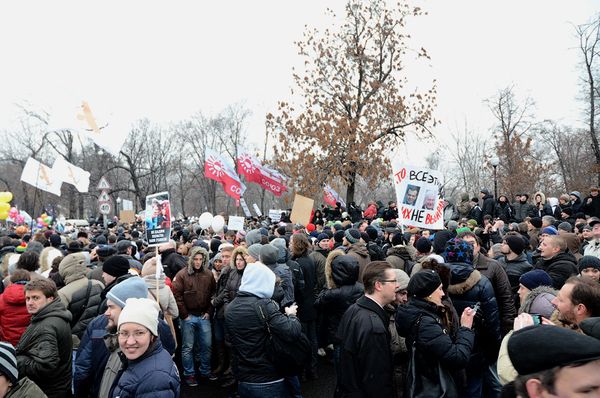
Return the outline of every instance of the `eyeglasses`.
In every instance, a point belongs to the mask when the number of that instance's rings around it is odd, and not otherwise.
[[[384,283],[395,283],[397,282],[396,279],[391,279],[389,280],[379,280],[379,282]]]
[[[124,331],[120,331],[117,333],[119,338],[125,340],[129,339],[130,336],[133,336],[134,340],[138,340],[145,336],[149,331],[140,330],[136,330],[132,332]]]

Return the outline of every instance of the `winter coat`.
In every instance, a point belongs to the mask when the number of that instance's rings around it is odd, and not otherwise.
[[[433,381],[438,380],[437,367],[438,363],[444,368],[452,373],[457,370],[464,368],[469,362],[474,343],[475,334],[471,329],[463,327],[458,328],[454,334],[441,322],[445,314],[439,312],[445,307],[438,307],[434,304],[412,296],[406,305],[399,306],[395,318],[398,334],[406,339],[407,348],[411,350],[414,342],[416,346],[415,365],[419,372]],[[458,398],[455,386],[449,386],[454,390],[454,394],[448,396],[448,398]]]
[[[362,296],[354,304],[350,306],[341,319],[336,338],[339,343],[340,354],[335,397],[394,397],[393,377],[393,365],[390,347],[389,316],[381,306],[367,296]]]
[[[534,194],[533,199],[533,203],[531,211],[532,212],[528,215],[531,217],[542,217],[545,215],[544,208],[546,205],[546,198],[545,194],[539,191]],[[541,200],[539,203],[535,200],[538,195],[540,196]]]
[[[98,315],[98,310],[101,303],[101,294],[105,286],[100,282],[88,279],[85,275],[85,269],[78,270],[71,274],[72,269],[66,270],[61,269],[60,273],[65,281],[66,285],[58,291],[58,295],[63,303],[72,315],[71,326],[72,334],[81,338],[90,321]],[[79,277],[76,279],[72,278]]]
[[[533,266],[527,261],[527,257],[525,253],[521,253],[518,257],[512,260],[508,260],[505,256],[502,256],[499,261],[502,266],[506,272],[511,288],[513,296],[518,293],[519,285],[519,280],[522,275],[527,272],[532,270]]]
[[[576,259],[571,253],[566,252],[562,252],[547,260],[542,258],[536,263],[535,267],[544,270],[549,274],[553,281],[553,287],[559,291],[570,276],[577,275],[579,272]]]
[[[59,299],[54,299],[32,316],[30,325],[22,336],[16,348],[16,353],[19,375],[28,377],[40,387],[49,398],[62,398],[69,395],[71,390],[72,343],[71,330],[69,325],[71,321],[71,314]]]
[[[590,196],[587,197],[582,200],[581,212],[582,211],[587,215],[593,217],[600,217],[600,195],[594,196],[596,197]],[[591,203],[588,203],[588,199],[591,199]]]
[[[468,218],[476,220],[480,227],[483,223],[483,212],[481,208],[477,203],[476,205],[474,205],[469,213]]]
[[[317,320],[317,313],[315,306],[316,293],[318,288],[317,281],[317,275],[315,265],[311,258],[306,254],[299,257],[293,257],[291,258],[299,264],[304,276],[304,288],[302,292],[302,296],[296,300],[298,307],[298,319],[302,322],[311,322]]]
[[[451,220],[457,220],[459,219],[459,215],[458,211],[456,207],[453,203],[449,202],[448,202],[444,208],[443,213],[443,218],[445,223]]]
[[[173,280],[176,274],[182,269],[186,267],[190,260],[186,261],[186,258],[177,253],[176,250],[171,248],[161,252],[161,262],[163,266],[166,276]],[[192,257],[190,254],[190,258]]]
[[[398,245],[390,248],[387,252],[387,257],[384,259],[393,266],[393,268],[402,270],[406,272],[410,275],[415,264],[416,260],[416,250],[413,246],[407,245]]]
[[[567,248],[570,253],[574,255],[574,256],[577,261],[582,257],[579,253],[581,245],[581,241],[577,235],[577,234],[571,232],[559,231],[559,236],[564,240],[567,245]]]
[[[353,256],[358,260],[359,264],[359,282],[363,283],[362,282],[362,275],[367,264],[371,262],[371,259],[367,248],[365,242],[360,241],[352,244],[348,247],[346,254]]]
[[[177,318],[179,315],[179,310],[173,293],[169,287],[165,282],[165,276],[163,273],[158,281],[159,304],[162,312],[166,314],[170,314],[173,318]],[[152,298],[156,300],[156,275],[145,275],[143,279]]]
[[[497,218],[499,218],[506,223],[514,219],[513,218],[514,211],[511,206],[508,202],[497,202],[495,208],[495,214]]]
[[[47,398],[46,394],[32,381],[27,377],[25,377],[18,380],[17,384],[12,387],[7,393],[4,398]]]
[[[531,213],[535,211],[535,207],[529,203],[516,202],[511,206],[513,206],[514,214],[514,220],[519,223],[524,221],[524,219],[531,215]]]
[[[243,273],[245,269],[240,271],[235,268],[228,267],[225,275],[222,271],[220,281],[223,280],[222,291],[213,299],[213,304],[217,310],[218,318],[224,319],[225,309],[228,304],[232,302],[237,295],[240,286]]]
[[[342,250],[336,250],[331,252],[327,259],[325,268],[327,284],[327,289],[323,290],[316,299],[315,304],[323,315],[327,320],[329,341],[334,343],[336,332],[342,317],[346,310],[360,298],[364,293],[364,286],[358,282],[359,265],[354,257],[349,257],[354,261],[346,262],[340,262],[336,268],[332,266],[333,260],[345,254]]]
[[[16,347],[22,335],[30,324],[31,316],[27,310],[25,296],[24,285],[19,283],[13,283],[6,288],[0,298],[0,340],[9,342]]]
[[[127,360],[123,353],[120,354],[122,359],[124,368],[112,392],[111,397],[116,398],[150,397],[161,398],[178,398],[180,387],[180,377],[176,366],[168,352],[161,347],[160,340],[157,339],[151,344],[146,352],[140,357],[134,360]]]
[[[516,316],[516,311],[510,283],[506,272],[500,263],[479,253],[474,257],[473,266],[491,282],[494,292],[500,315],[500,322],[502,333],[505,334],[512,329],[514,319]]]
[[[447,264],[451,271],[451,280],[448,289],[448,293],[458,314],[462,314],[466,307],[471,307],[480,302],[481,322],[474,322],[475,340],[473,354],[484,353],[488,361],[495,362],[501,341],[500,316],[493,287],[488,278],[467,264],[457,263]],[[470,366],[481,366],[483,357],[476,355],[472,355]]]
[[[554,305],[550,302],[558,295],[558,291],[548,286],[539,286],[528,293],[524,301],[520,306],[519,313],[539,314],[550,320],[556,311]]]
[[[206,313],[211,314],[213,309],[211,299],[216,289],[216,282],[211,272],[208,268],[208,253],[203,247],[194,247],[191,251],[186,268],[181,269],[176,275],[173,284],[173,292],[178,306],[180,318],[185,319],[190,315],[201,316]],[[196,254],[202,254],[203,261],[199,270],[194,269],[193,264],[193,259]]]
[[[481,205],[482,212],[482,216],[490,215],[493,218],[495,215],[495,202],[494,198],[491,194],[487,193],[482,199],[482,207]]]
[[[268,358],[265,350],[268,334],[264,321],[260,317],[257,306],[260,305],[268,322],[272,333],[276,333],[281,337],[290,341],[299,338],[302,332],[300,322],[296,317],[283,315],[280,311],[278,305],[272,300],[260,298],[253,294],[241,290],[236,297],[227,307],[225,313],[225,322],[226,338],[231,344],[233,355],[232,368],[237,380],[241,382],[258,383],[263,383],[275,381],[281,378]]]
[[[325,276],[325,271],[326,259],[329,253],[326,251],[320,249],[318,250],[313,250],[309,255],[315,264],[317,276],[317,285],[316,289],[317,293],[324,289],[326,285]]]
[[[472,202],[471,204],[470,199],[468,193],[462,193],[460,203],[458,203],[456,207],[458,212],[459,216],[460,219],[465,218],[469,218],[469,216],[470,212],[473,207]]]
[[[364,210],[363,215],[364,219],[371,220],[376,217],[377,213],[377,208],[375,204],[371,204],[366,208],[368,209]]]
[[[222,267],[218,274],[215,269],[212,270],[213,276],[215,276],[216,281],[215,294],[211,301],[214,309],[214,317],[220,319],[224,319],[224,314],[225,288],[229,275],[228,275],[231,270],[231,266],[228,264]]]

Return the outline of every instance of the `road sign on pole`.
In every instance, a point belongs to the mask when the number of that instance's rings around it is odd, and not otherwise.
[[[107,191],[105,190],[103,190],[99,196],[98,201],[99,202],[101,203],[110,202],[110,198]]]
[[[104,215],[108,215],[109,214],[111,210],[111,206],[110,203],[106,202],[102,202],[104,203],[99,203],[99,209],[100,213]]]
[[[98,184],[97,189],[100,190],[109,190],[111,187],[107,180],[104,176],[102,176]]]

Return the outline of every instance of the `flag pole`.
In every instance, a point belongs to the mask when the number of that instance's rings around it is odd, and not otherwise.
[[[31,233],[33,236],[33,229],[35,213],[35,203],[37,199],[37,192],[39,188],[37,186],[39,182],[39,178],[41,166],[41,162],[38,162],[38,169],[36,177],[36,186],[35,186],[32,210],[33,210],[33,214],[31,218],[31,223],[30,225]]]
[[[159,251],[158,244],[156,247],[156,279],[156,300],[159,307],[160,309],[160,303],[159,294],[160,296],[159,289],[159,279],[161,271],[162,266],[161,261],[159,257],[160,256]]]

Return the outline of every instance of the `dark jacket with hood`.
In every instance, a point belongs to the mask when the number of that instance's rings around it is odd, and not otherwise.
[[[369,254],[368,249],[365,243],[361,241],[350,245],[347,250],[347,254],[355,257],[359,264],[359,282],[363,283],[362,282],[362,275],[367,264],[371,262],[371,259]]]
[[[222,270],[219,282],[223,281],[221,290],[217,289],[218,293],[213,300],[213,304],[216,310],[218,319],[224,319],[224,310],[229,303],[236,297],[241,281],[245,269],[239,270],[234,266],[229,265],[226,271]],[[245,253],[241,248],[235,248],[232,254],[232,259],[235,259],[239,253]]]
[[[171,248],[161,252],[161,262],[163,266],[165,274],[172,280],[173,280],[175,276],[181,269],[186,267],[189,261],[186,262],[186,258],[178,253],[177,253],[175,249]]]
[[[276,333],[284,340],[292,341],[299,338],[301,334],[301,324],[295,316],[287,316],[282,314],[277,303],[270,299],[274,288],[263,283],[241,285],[237,296],[227,307],[225,313],[225,322],[226,338],[231,345],[233,354],[232,368],[237,380],[241,382],[256,383],[266,383],[281,379],[270,360],[268,359],[265,348],[269,336],[264,321],[260,316],[259,306],[268,322],[271,332]]]
[[[116,398],[153,397],[156,398],[175,398],[179,397],[180,387],[180,379],[178,371],[169,353],[163,348],[159,339],[156,339],[148,348],[148,350],[138,358],[134,360],[128,360],[123,353],[118,353],[123,363],[123,368],[115,384],[112,389],[111,397]]]
[[[30,324],[31,316],[27,310],[26,305],[26,301],[24,287],[24,283],[13,283],[6,288],[0,297],[0,340],[9,342],[16,347],[22,335]]]
[[[358,282],[359,267],[358,262],[354,257],[346,255],[342,250],[336,250],[331,252],[327,259],[325,268],[327,284],[327,288],[320,293],[315,303],[324,317],[328,318],[328,333],[330,342],[335,342],[335,336],[337,329],[342,317],[347,309],[359,299],[364,293],[364,288],[362,284]]]
[[[71,315],[60,300],[56,298],[32,316],[31,323],[21,338],[16,348],[16,353],[18,368],[18,372],[21,377],[27,376],[39,386],[49,398],[62,398],[71,395],[72,359],[72,341],[70,325]]]
[[[437,363],[452,373],[459,369],[465,368],[470,359],[475,337],[474,333],[470,328],[460,327],[453,334],[442,322],[444,314],[439,311],[445,307],[439,307],[434,304],[412,296],[406,305],[399,306],[395,318],[397,331],[399,335],[406,338],[406,344],[410,352],[412,346],[416,343],[415,365],[417,370],[424,376],[433,381],[439,380],[437,369]],[[452,393],[448,398],[458,398],[455,386],[450,386]]]
[[[405,245],[398,245],[390,248],[387,252],[387,257],[384,259],[393,266],[393,268],[402,270],[406,272],[410,275],[412,271],[412,268],[416,262],[416,257],[417,251],[413,246]]]
[[[506,272],[500,263],[479,253],[474,256],[473,265],[483,275],[491,282],[496,299],[497,305],[499,310],[502,334],[505,334],[512,330],[514,319],[516,316],[516,308],[514,304],[514,300],[512,294],[511,285]]]
[[[594,197],[590,195],[583,199],[581,209],[586,215],[593,217],[600,217],[600,194]],[[588,203],[588,199],[591,199],[591,203]]]
[[[514,211],[509,202],[508,201],[504,202],[497,201],[495,208],[495,216],[500,219],[506,223],[514,219]],[[501,197],[503,196],[507,199],[504,195],[499,196]]]
[[[296,301],[298,305],[298,317],[301,322],[311,322],[317,320],[317,312],[315,308],[315,301],[318,287],[316,267],[314,263],[307,253],[298,257],[292,257],[292,260],[296,261],[300,266],[304,277],[304,288],[302,291],[302,296],[298,299]]]
[[[392,355],[390,348],[391,335],[388,328],[390,320],[388,315],[380,305],[366,296],[362,296],[354,304],[350,306],[341,319],[336,338],[339,343],[340,354],[335,397],[394,397],[394,388],[392,379],[393,369]]]
[[[484,197],[482,199],[482,203],[481,208],[482,212],[482,216],[490,215],[492,217],[496,216],[495,215],[495,201],[493,196],[487,190],[483,190],[480,192],[484,193]]]
[[[553,287],[559,291],[570,276],[577,275],[579,272],[576,259],[571,253],[566,252],[562,252],[551,258],[546,260],[540,257],[540,260],[536,263],[535,267],[544,270],[549,274],[553,281]]]
[[[180,270],[176,275],[172,283],[173,291],[178,307],[181,320],[185,319],[190,315],[201,316],[205,313],[212,314],[212,308],[211,299],[216,289],[216,283],[212,273],[208,268],[208,264],[209,258],[208,253],[203,247],[192,247],[186,268]],[[202,254],[203,260],[199,270],[194,269],[193,263],[193,259],[196,254]]]
[[[462,263],[450,263],[446,265],[451,269],[451,279],[448,293],[458,314],[462,314],[466,307],[472,307],[480,303],[481,318],[476,318],[473,327],[476,336],[473,354],[483,353],[491,363],[495,362],[501,341],[500,318],[498,307],[493,287],[489,280],[471,265]],[[481,366],[483,357],[477,355],[473,355],[469,365],[476,366]]]
[[[282,254],[282,249],[272,245],[264,245],[274,248],[271,250],[267,250],[261,249],[260,259],[263,264],[273,271],[277,278],[275,289],[271,298],[280,305],[281,308],[291,305],[295,300],[293,278],[291,270],[286,262],[278,262],[278,258],[288,258]],[[287,253],[287,249],[283,248],[283,251]]]

